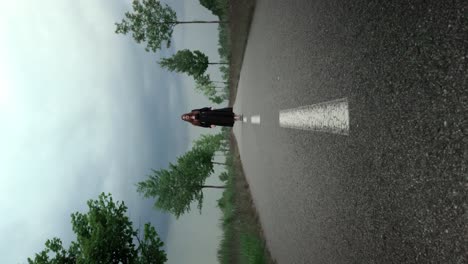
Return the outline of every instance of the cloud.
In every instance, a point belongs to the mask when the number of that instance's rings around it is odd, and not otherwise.
[[[0,263],[25,262],[26,258],[41,250],[46,239],[57,236],[69,241],[73,236],[70,224],[70,213],[77,211],[85,211],[87,199],[95,199],[100,192],[112,192],[115,199],[124,200],[129,207],[129,212],[135,224],[153,221],[162,237],[166,235],[167,216],[152,209],[152,201],[143,199],[136,193],[134,184],[144,178],[151,168],[160,169],[185,151],[189,144],[188,127],[179,120],[181,106],[186,105],[185,92],[179,76],[163,73],[156,63],[157,57],[146,53],[127,36],[114,35],[112,22],[120,19],[126,4],[115,5],[116,2],[88,1],[67,1],[51,0],[38,2],[24,1],[0,3],[0,31],[7,41],[0,43],[0,54],[7,55],[2,62],[9,67],[8,81],[12,99],[10,111],[0,108],[1,149],[0,154],[0,212],[4,217],[0,221],[0,248],[9,249],[0,255]]]

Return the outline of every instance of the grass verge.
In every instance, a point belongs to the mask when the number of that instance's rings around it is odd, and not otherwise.
[[[239,79],[244,56],[245,48],[247,44],[250,28],[255,8],[255,0],[229,0],[229,15],[230,19],[229,28],[230,52],[229,83],[230,88],[229,103],[231,106],[234,104],[237,93],[237,88]]]
[[[236,141],[231,129],[223,128],[223,132],[230,145],[226,155],[226,171],[221,174],[220,178],[225,184],[226,188],[218,202],[218,206],[222,211],[221,226],[223,233],[218,250],[218,259],[221,264],[227,263],[232,264],[267,264],[274,263],[266,246],[262,231],[246,179],[243,170]],[[221,61],[229,62],[229,67],[221,65],[222,78],[228,83],[226,92],[231,106],[234,102],[245,48],[254,8],[255,0],[214,0],[215,5],[210,10],[222,20],[230,23],[221,23],[218,28],[219,32],[219,52]]]
[[[244,175],[240,159],[236,141],[232,133],[227,134],[230,139],[230,150],[226,157],[226,171],[220,175],[220,179],[225,182],[226,188],[220,200],[218,200],[218,205],[223,214],[221,221],[221,225],[223,234],[218,251],[218,258],[220,263],[263,264],[274,263],[266,246],[261,227],[258,218],[250,193],[249,187]]]

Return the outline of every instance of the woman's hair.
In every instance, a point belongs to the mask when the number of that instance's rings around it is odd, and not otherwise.
[[[190,118],[192,116],[196,114],[197,113],[191,112],[183,114],[182,113],[181,118],[182,120],[190,123],[193,125],[198,125],[196,126],[200,125],[200,124],[199,120],[194,119]],[[184,116],[188,116],[189,117],[188,119],[184,119]]]

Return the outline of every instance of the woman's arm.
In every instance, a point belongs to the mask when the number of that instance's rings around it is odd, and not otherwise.
[[[212,109],[209,107],[203,107],[205,108],[197,109],[193,109],[192,112],[193,112],[208,111]]]

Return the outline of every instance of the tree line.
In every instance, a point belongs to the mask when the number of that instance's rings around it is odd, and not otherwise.
[[[178,21],[176,13],[171,7],[156,0],[143,0],[141,1],[132,1],[133,12],[126,12],[124,17],[120,23],[116,23],[116,28],[115,32],[118,34],[131,34],[134,40],[138,43],[142,43],[146,44],[145,50],[155,52],[161,49],[163,45],[170,48],[172,35],[175,26],[179,25],[199,23],[229,23],[225,20],[207,21]],[[222,61],[214,62],[209,60],[205,54],[198,50],[193,51],[186,49],[177,52],[171,57],[162,59],[159,63],[163,68],[180,73],[185,73],[194,78],[196,85],[196,90],[203,93],[211,101],[218,104],[224,101],[225,97],[218,95],[221,91],[214,89],[215,86],[209,75],[205,74],[209,65],[225,65],[229,63]],[[213,12],[220,12],[215,6],[215,1],[204,1],[203,4],[208,7],[213,6]]]
[[[53,238],[46,241],[45,249],[28,259],[28,264],[114,263],[157,264],[167,262],[167,256],[163,249],[164,244],[161,240],[156,230],[150,223],[146,223],[143,230],[135,228],[126,214],[127,208],[123,202],[114,202],[111,195],[102,193],[97,200],[88,200],[88,213],[75,212],[71,216],[72,227],[77,239],[66,249],[60,238]],[[224,143],[228,129],[224,129],[221,133],[213,135],[203,135],[195,141],[191,150],[177,158],[177,163],[170,163],[167,169],[153,170],[146,180],[136,184],[137,191],[145,197],[155,199],[154,207],[173,214],[178,218],[183,214],[189,212],[192,204],[196,202],[201,213],[203,198],[203,188],[221,189],[225,186],[206,185],[205,181],[214,171],[214,164],[226,165],[213,160],[217,153],[227,151],[229,147]],[[139,232],[143,231],[143,237]]]
[[[160,264],[167,261],[164,245],[154,227],[149,223],[145,224],[143,230],[134,227],[127,215],[127,208],[124,202],[114,201],[111,194],[102,193],[97,199],[87,201],[88,211],[84,213],[76,212],[71,215],[72,228],[76,237],[67,248],[59,237],[46,240],[44,249],[27,260],[29,264],[113,263]],[[218,153],[229,149],[224,140],[228,132],[227,128],[223,128],[221,133],[214,135],[204,135],[194,142],[192,149],[178,158],[176,163],[170,163],[167,169],[153,170],[146,180],[136,184],[137,191],[145,197],[154,199],[156,208],[174,214],[177,218],[190,210],[192,203],[196,203],[201,213],[203,201],[203,189],[210,188],[221,189],[225,186],[206,185],[205,181],[214,171],[214,164],[224,165],[213,160]],[[133,12],[127,12],[121,22],[116,24],[116,34],[131,34],[136,43],[146,43],[145,51],[157,52],[163,46],[170,47],[174,27],[178,25],[197,23],[229,23],[225,20],[209,21],[181,21],[177,19],[176,13],[171,7],[156,0],[133,0],[132,4]],[[195,89],[203,93],[213,102],[220,103],[225,99],[217,93],[228,82],[212,80],[206,72],[209,65],[222,65],[228,63],[209,61],[208,57],[200,51],[184,49],[176,52],[172,57],[162,59],[159,63],[163,68],[192,76],[195,81]],[[201,4],[219,16],[221,10],[215,0],[200,0]]]

